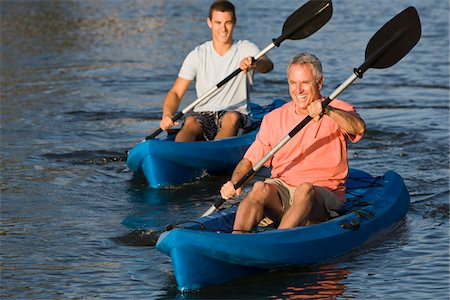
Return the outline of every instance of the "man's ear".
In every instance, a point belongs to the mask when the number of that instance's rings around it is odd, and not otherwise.
[[[207,17],[207,24],[209,28],[212,28],[212,24],[210,19],[211,18]]]
[[[324,76],[323,75],[318,84],[319,90],[321,90],[324,80]]]

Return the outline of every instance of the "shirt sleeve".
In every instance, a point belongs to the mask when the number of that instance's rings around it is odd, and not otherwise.
[[[271,149],[270,143],[268,137],[269,136],[267,115],[265,116],[262,121],[259,132],[256,136],[255,140],[246,152],[244,158],[249,159],[253,166],[263,158]],[[271,159],[270,159],[264,163],[265,168],[270,166]]]
[[[197,51],[197,49],[194,49],[187,55],[180,69],[178,76],[191,81],[195,79],[197,74],[197,68],[199,65],[199,59]]]
[[[249,56],[251,56],[253,57],[257,55],[260,51],[260,50],[256,45],[249,41],[245,40],[243,40],[241,44],[241,49],[242,51],[240,53],[244,54],[242,58]]]
[[[341,100],[335,99],[330,104],[332,107],[346,111],[351,113],[359,117],[360,117],[354,106],[346,102]],[[361,139],[363,135],[355,135],[344,132],[343,132],[353,144],[357,142]]]

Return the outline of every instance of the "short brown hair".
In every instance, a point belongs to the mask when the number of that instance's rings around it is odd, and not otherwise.
[[[209,10],[209,18],[211,21],[212,17],[212,12],[215,11],[228,12],[232,12],[233,16],[233,21],[236,22],[236,18],[235,9],[234,5],[230,2],[226,0],[217,0],[212,3]]]

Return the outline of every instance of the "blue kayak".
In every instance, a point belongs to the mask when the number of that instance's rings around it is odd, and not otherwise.
[[[238,136],[215,141],[201,142],[174,142],[175,135],[169,135],[163,139],[152,139],[144,141],[136,145],[128,152],[127,161],[128,168],[135,173],[143,173],[149,184],[153,188],[160,188],[179,184],[196,179],[206,171],[210,174],[215,174],[231,172],[242,158],[245,152],[254,140],[259,129],[258,125],[251,132]],[[284,100],[276,99],[270,105],[262,106],[252,103],[250,105],[255,123],[259,124],[265,114],[276,108],[281,106],[286,103]]]
[[[409,194],[401,177],[393,171],[388,171],[382,176],[374,177],[362,171],[351,169],[347,185],[347,201],[337,217],[319,224],[297,227],[292,229],[278,230],[272,228],[257,226],[253,233],[239,234],[231,234],[236,210],[236,206],[222,210],[208,216],[184,224],[164,233],[160,236],[156,246],[157,250],[171,257],[173,267],[179,290],[183,292],[200,289],[205,286],[218,284],[244,276],[272,269],[324,262],[354,249],[374,238],[384,234],[405,216],[410,202]]]

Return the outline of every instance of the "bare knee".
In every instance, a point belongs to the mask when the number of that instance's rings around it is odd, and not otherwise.
[[[202,134],[203,130],[200,123],[199,123],[194,117],[190,116],[185,119],[183,126],[177,135],[175,140],[178,141],[195,141],[202,140]]]
[[[228,112],[224,114],[222,121],[222,126],[239,127],[240,123],[240,114],[237,112]]]
[[[270,194],[271,190],[269,185],[263,182],[259,181],[254,184],[252,189],[249,194],[249,197],[259,204],[263,205],[265,200]]]
[[[307,182],[301,184],[296,188],[295,193],[294,199],[301,199],[303,202],[306,198],[306,200],[313,200],[314,192],[315,192],[314,187],[312,183]]]
[[[319,192],[315,189],[314,185],[310,183],[302,183],[296,190],[294,198],[294,205],[297,204],[304,205],[307,213],[304,220],[308,224],[312,224],[324,221],[328,218],[328,213],[326,208],[322,197]]]
[[[199,123],[194,117],[190,116],[186,118],[184,122],[184,126],[191,127],[196,128],[194,127],[199,127],[200,125]]]

